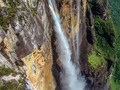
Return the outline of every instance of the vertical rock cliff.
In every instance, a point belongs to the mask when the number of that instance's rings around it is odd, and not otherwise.
[[[27,90],[26,86],[31,87],[27,81],[31,82],[31,86],[37,90],[61,90],[61,80],[60,76],[62,69],[61,63],[59,59],[59,56],[57,47],[59,46],[56,34],[53,27],[54,22],[51,16],[51,12],[49,6],[48,0],[0,0],[0,67],[0,73],[7,69],[10,69],[10,73],[6,74],[4,72],[0,79],[0,87],[5,86],[3,76],[11,74],[20,75],[18,85],[22,83],[20,90]],[[86,90],[110,90],[109,85],[109,77],[111,73],[112,69],[110,69],[114,66],[115,58],[115,45],[114,47],[115,37],[114,27],[109,11],[109,5],[108,0],[56,0],[58,11],[60,18],[61,25],[64,29],[72,52],[72,62],[76,64],[79,67],[82,74],[86,80]],[[17,90],[17,87],[16,87],[10,90]],[[10,89],[5,89],[8,90]]]
[[[2,63],[13,69],[14,69],[19,72],[20,71],[21,73],[26,75],[26,76],[32,84],[37,90],[53,90],[55,89],[55,85],[51,70],[53,59],[52,60],[53,53],[52,55],[51,39],[52,31],[50,18],[49,20],[50,15],[48,10],[49,10],[48,6],[47,1],[43,0],[32,0],[28,1],[22,0],[13,1],[9,0],[3,0],[5,1],[1,1],[1,17],[1,40],[1,55],[6,59],[8,60],[4,61],[8,63],[8,66],[6,63]],[[23,60],[24,64],[21,63]]]

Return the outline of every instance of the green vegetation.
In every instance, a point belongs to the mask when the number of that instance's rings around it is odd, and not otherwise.
[[[10,80],[12,81],[5,82],[1,87],[0,85],[0,90],[23,90],[24,84],[20,83],[19,82],[15,80]]]
[[[33,16],[36,14],[37,10],[36,8],[32,7],[31,8],[30,6],[31,10]]]
[[[37,10],[40,0],[36,0],[36,5],[34,7],[30,5],[28,4],[30,3],[27,3],[29,10],[28,10],[26,5],[20,2],[22,1],[19,0],[3,0],[4,4],[5,2],[6,7],[2,8],[0,5],[0,28],[6,31],[8,30],[9,23],[10,25],[14,20],[14,19],[17,14],[18,10],[26,11],[27,15],[26,15],[27,17],[29,13],[30,15],[30,13],[34,16],[36,14]],[[25,17],[25,14],[24,16],[22,15],[23,16],[19,15],[18,16],[18,17],[21,21],[21,16],[23,20],[23,17]],[[18,6],[23,6],[20,8],[18,8]]]
[[[16,80],[12,80],[8,82],[7,82],[3,85],[0,87],[0,90],[15,90],[18,85],[18,82]]]
[[[96,41],[95,46],[96,50],[102,54],[104,58],[111,59],[109,60],[114,60],[115,54],[116,54],[115,51],[114,47],[115,37],[115,31],[112,20],[111,19],[107,20],[104,20],[99,17],[96,17],[95,20],[95,27],[94,25],[96,36]]]
[[[114,73],[113,74],[114,83],[113,81],[111,84],[113,86],[112,90],[118,90],[120,88],[120,9],[119,4],[120,6],[120,0],[109,0],[110,4],[111,13],[113,20],[113,21],[115,25],[117,37],[116,44],[117,59],[117,60]],[[118,87],[119,87],[119,88],[115,88]]]
[[[114,81],[120,84],[120,61],[119,59],[116,63],[114,74],[113,79],[114,77]]]
[[[0,66],[0,77],[6,75],[8,75],[12,73],[15,73],[12,69],[3,67],[4,66]]]
[[[22,76],[18,81],[14,80],[8,81],[9,82],[4,82],[2,83],[1,79],[0,82],[0,90],[23,90],[24,84],[24,77]],[[11,69],[10,68],[6,68],[2,66],[0,66],[0,77],[7,75],[13,74],[16,75],[17,73]]]
[[[18,6],[20,1],[18,0],[12,1],[14,0],[3,0],[3,1],[6,5],[7,6],[4,10],[4,11],[3,10],[1,6],[0,9],[0,14],[1,12],[0,17],[0,26],[1,26],[3,30],[7,30],[9,25],[13,20],[14,16],[15,17],[17,10],[17,6]],[[5,13],[7,14],[3,14],[3,12],[7,12]]]
[[[110,83],[111,87],[110,85],[111,89],[112,90],[119,90],[120,88],[120,87],[119,83],[115,82],[113,78],[111,78]]]
[[[37,11],[37,10],[40,0],[37,0],[36,5],[35,7],[30,7],[31,9],[32,14],[35,15]]]
[[[103,57],[99,55],[98,56],[94,50],[92,53],[92,55],[91,53],[88,57],[88,62],[91,66],[91,67],[95,69],[99,67],[104,65],[105,63],[105,61]]]
[[[113,20],[115,24],[115,25],[120,27],[119,25],[120,23],[120,9],[119,4],[120,6],[120,0],[109,0],[110,4],[111,13]]]
[[[8,15],[4,16],[1,15],[0,19],[0,23],[1,27],[5,30],[7,30],[7,28],[9,24],[15,16],[15,15],[17,11],[17,9],[10,8],[6,8],[7,12],[7,14]],[[0,12],[1,12],[1,11],[0,10]]]
[[[12,0],[3,0],[3,1],[6,5],[14,8],[15,7],[19,5],[20,1],[21,0],[14,0],[16,1]]]

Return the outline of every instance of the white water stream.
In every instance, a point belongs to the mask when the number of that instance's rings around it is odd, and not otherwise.
[[[60,18],[58,13],[56,4],[54,0],[48,0],[49,2],[49,9],[50,7],[52,17],[54,21],[54,30],[55,30],[58,42],[58,47],[57,45],[58,50],[59,58],[63,68],[63,71],[61,72],[61,76],[62,90],[84,90],[85,86],[85,79],[81,76],[79,68],[80,67],[76,67],[76,65],[72,63],[71,58],[71,52],[69,44],[66,36],[62,27],[61,28]],[[78,52],[77,54],[80,52],[76,51]]]

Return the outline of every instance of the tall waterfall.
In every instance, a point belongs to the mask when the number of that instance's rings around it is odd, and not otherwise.
[[[61,72],[61,76],[62,90],[84,90],[85,86],[85,81],[83,77],[81,76],[80,72],[79,67],[76,67],[76,65],[72,63],[71,58],[71,52],[69,44],[66,36],[62,27],[61,27],[59,15],[58,13],[56,4],[54,0],[48,0],[49,4],[49,9],[50,7],[52,17],[54,21],[54,27],[58,41],[58,52],[60,61],[62,65],[63,71]]]

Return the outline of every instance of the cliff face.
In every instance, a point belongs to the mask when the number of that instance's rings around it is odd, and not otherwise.
[[[8,67],[13,69],[17,72],[19,72],[26,76],[32,84],[37,90],[56,90],[61,90],[60,73],[61,69],[61,65],[59,61],[59,57],[57,49],[57,40],[56,35],[53,28],[53,21],[50,14],[49,6],[47,0],[27,0],[29,1],[21,0],[0,0],[0,30],[0,56],[1,54],[0,61],[0,65]],[[79,61],[82,74],[85,75],[86,81],[88,85],[86,87],[92,90],[109,90],[108,81],[110,73],[110,69],[114,62],[115,55],[111,54],[114,50],[114,42],[115,40],[114,29],[110,15],[109,16],[108,1],[106,0],[76,0],[56,0],[60,17],[61,17],[61,23],[67,35],[70,45],[71,49],[73,53],[72,58],[74,63],[77,58],[75,55],[76,48],[79,47],[78,50],[80,52],[79,57]]]
[[[26,72],[27,77],[36,89],[41,90],[53,90],[55,89],[55,85],[51,70],[52,62],[52,54],[51,41],[52,29],[50,23],[49,17],[50,13],[48,13],[48,7],[46,1],[43,0],[39,1],[40,0],[34,1],[35,0],[29,1],[12,1],[8,0],[3,3],[1,3],[1,17],[2,15],[1,22],[1,55],[5,57],[7,60],[5,61],[11,65],[7,65],[6,63],[0,63],[8,66],[6,67],[9,67],[15,69],[19,69],[16,71],[21,71],[24,75]],[[9,14],[13,14],[13,16],[9,16]],[[12,9],[16,10],[15,11],[14,13]],[[21,63],[23,60],[24,64]],[[7,25],[2,25],[5,23]],[[14,7],[12,6],[13,4],[14,6]],[[3,20],[5,19],[6,21]],[[8,19],[8,23],[7,21]]]

